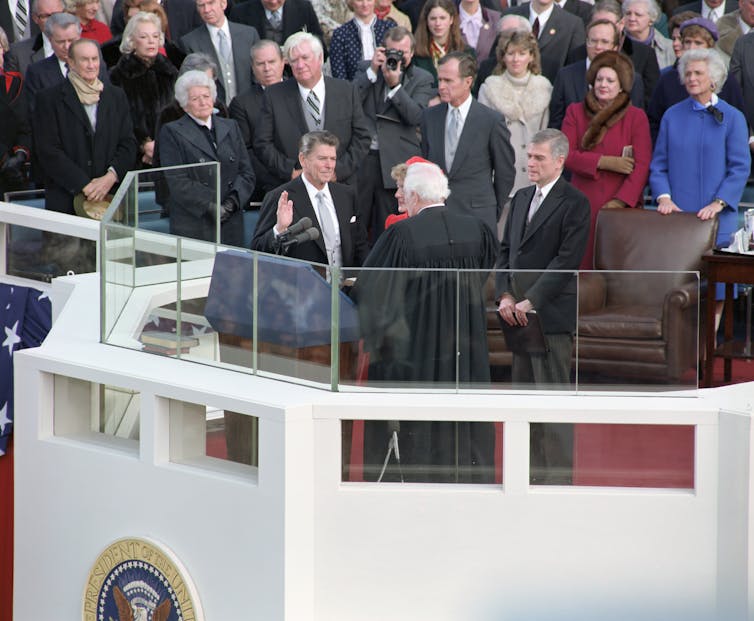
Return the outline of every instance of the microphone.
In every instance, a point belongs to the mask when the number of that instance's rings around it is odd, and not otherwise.
[[[317,240],[320,236],[320,230],[314,227],[311,227],[282,242],[282,248],[287,249],[288,247],[309,241]]]
[[[312,220],[308,217],[303,217],[297,222],[291,226],[284,232],[279,237],[286,239],[295,236],[304,231],[312,227]]]

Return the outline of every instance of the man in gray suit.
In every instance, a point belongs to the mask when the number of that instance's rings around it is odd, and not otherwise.
[[[417,131],[421,116],[434,92],[432,75],[424,69],[411,65],[415,42],[412,32],[398,25],[387,32],[384,39],[384,47],[377,48],[371,62],[364,62],[353,79],[358,88],[364,112],[370,127],[372,138],[369,154],[360,167],[358,181],[359,191],[363,201],[362,217],[365,225],[372,234],[373,242],[382,233],[387,216],[396,212],[395,194],[396,184],[390,173],[393,166],[420,153],[420,143]],[[399,51],[403,55],[399,62],[394,56]],[[387,63],[388,54],[394,61]]]
[[[458,209],[481,218],[493,231],[497,231],[497,224],[514,181],[515,156],[510,143],[510,134],[504,117],[499,113],[475,101],[471,95],[477,67],[474,57],[464,52],[451,52],[441,59],[438,68],[438,93],[442,103],[425,110],[421,125],[423,156],[441,167],[447,174],[451,192],[446,204],[449,209]]]
[[[181,46],[187,54],[198,52],[207,54],[218,64],[221,76],[217,79],[218,96],[228,105],[235,96],[250,89],[252,81],[252,74],[250,48],[260,39],[255,28],[231,22],[226,19],[224,11],[227,6],[227,0],[196,0],[196,8],[204,24],[182,37],[180,41]]]
[[[738,39],[749,32],[754,26],[754,0],[739,0],[738,9],[721,17],[716,24],[719,32],[719,37],[716,48],[731,57],[735,43]]]
[[[33,0],[31,7],[31,14],[32,20],[39,28],[41,32],[37,36],[23,39],[12,44],[4,60],[6,71],[15,71],[25,75],[27,69],[30,64],[44,59],[54,53],[52,46],[44,31],[47,19],[53,14],[63,12],[64,8],[62,0]]]
[[[745,115],[750,128],[754,128],[754,31],[738,38],[733,49],[731,58],[729,71],[739,84],[743,93],[745,106],[744,109]],[[750,136],[749,141],[750,148],[754,151],[754,137]]]

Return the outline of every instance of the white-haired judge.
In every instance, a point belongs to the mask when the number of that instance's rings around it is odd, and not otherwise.
[[[454,387],[490,383],[484,292],[484,284],[496,260],[498,244],[494,233],[481,219],[447,208],[444,203],[450,193],[447,179],[439,167],[431,163],[416,163],[408,166],[402,190],[409,218],[396,223],[384,231],[364,263],[365,268],[380,268],[360,272],[352,295],[357,300],[363,339],[370,356],[368,382],[373,385]],[[439,480],[443,480],[458,462],[461,466],[458,477],[464,482],[489,482],[494,480],[493,463],[494,434],[492,424],[402,421],[398,432],[404,480],[409,480],[424,467],[433,466]],[[383,422],[370,422],[365,428],[365,476],[375,478],[382,465],[386,447],[394,427]],[[394,479],[396,472],[389,471],[386,480]]]
[[[242,209],[248,204],[254,186],[255,178],[239,127],[236,122],[213,114],[216,91],[215,82],[203,71],[189,71],[179,77],[175,84],[175,98],[185,113],[183,117],[162,127],[159,138],[161,166],[173,166],[216,161],[220,163],[220,204],[216,200],[216,177],[214,167],[193,168],[187,171],[166,173],[170,195],[168,202],[170,217],[170,233],[210,241],[216,241],[216,218],[221,221],[221,243],[239,246],[243,243]]]

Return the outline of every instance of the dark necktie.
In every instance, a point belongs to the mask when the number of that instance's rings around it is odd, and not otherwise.
[[[204,125],[199,125],[199,126],[207,139],[215,154],[217,150],[217,145],[216,143],[214,127],[211,129]]]
[[[532,26],[532,33],[534,37],[538,39],[540,31],[540,23],[538,17],[536,17],[534,22]]]

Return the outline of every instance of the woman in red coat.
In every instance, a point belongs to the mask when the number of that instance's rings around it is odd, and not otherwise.
[[[634,76],[633,66],[629,58],[618,52],[605,51],[594,58],[587,73],[587,80],[591,87],[583,102],[571,104],[567,109],[561,129],[569,139],[570,149],[565,166],[572,174],[571,183],[589,197],[592,212],[589,241],[580,269],[593,269],[594,232],[597,213],[603,208],[643,207],[643,191],[647,181],[652,152],[648,120],[644,111],[631,105],[630,94]]]

